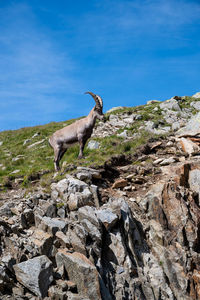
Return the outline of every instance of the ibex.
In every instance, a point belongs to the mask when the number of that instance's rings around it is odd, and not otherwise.
[[[80,145],[80,150],[78,158],[83,158],[83,153],[84,147],[87,141],[91,136],[96,120],[97,119],[104,120],[104,115],[102,110],[103,108],[103,102],[100,96],[96,95],[91,92],[87,92],[84,94],[90,94],[95,100],[96,104],[90,112],[88,116],[77,121],[55,132],[49,139],[49,143],[54,151],[54,166],[56,171],[60,170],[59,163],[67,149],[71,146],[78,142]]]

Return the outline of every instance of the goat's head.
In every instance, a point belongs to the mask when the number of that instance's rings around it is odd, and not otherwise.
[[[97,95],[94,94],[94,93],[87,91],[89,92],[85,92],[85,94],[90,94],[92,96],[96,103],[94,110],[96,117],[100,120],[104,120],[103,107],[103,101],[101,97]]]

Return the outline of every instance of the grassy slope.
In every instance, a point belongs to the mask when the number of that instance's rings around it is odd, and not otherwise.
[[[41,126],[29,127],[16,130],[0,132],[0,139],[3,143],[0,147],[0,183],[2,187],[9,181],[16,178],[20,178],[21,183],[25,185],[31,180],[37,179],[38,174],[49,173],[43,176],[43,182],[52,176],[54,172],[53,161],[53,151],[48,142],[49,136],[58,129],[73,122],[75,120],[68,120],[70,121],[56,123],[54,122]],[[78,145],[68,150],[61,162],[65,161],[65,165],[72,164],[74,168],[78,165],[88,166],[89,165],[101,165],[113,155],[123,153],[131,153],[138,146],[146,142],[150,136],[149,133],[141,132],[139,137],[126,142],[121,138],[115,135],[101,139],[97,139],[101,145],[100,149],[94,150],[90,150],[86,147],[84,151],[85,158],[82,160],[77,160],[79,149]],[[139,127],[147,120],[159,121],[163,119],[161,114],[161,110],[153,111],[156,106],[159,107],[159,104],[152,104],[142,106],[125,108],[112,112],[112,114],[131,113],[136,113],[142,115],[142,119],[134,122],[132,128],[121,128],[119,132],[125,129],[127,129],[131,134],[137,132]],[[197,100],[187,96],[187,100],[181,104],[184,108],[189,106],[190,102]],[[28,146],[44,139],[44,142],[36,146],[29,149]],[[29,139],[31,140],[24,145],[24,141]],[[32,138],[35,133],[39,133],[40,134]],[[12,174],[14,170],[20,170],[16,173]],[[15,161],[16,157],[21,158]],[[110,116],[107,113],[107,118]]]

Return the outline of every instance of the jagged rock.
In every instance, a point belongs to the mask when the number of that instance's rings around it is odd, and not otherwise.
[[[0,207],[0,217],[4,216],[11,217],[12,217],[13,214],[12,213],[11,209],[14,205],[14,204],[13,202],[9,202],[4,204]]]
[[[26,229],[33,225],[34,225],[35,221],[34,218],[34,214],[32,209],[25,209],[23,213],[21,215],[21,224],[23,229],[25,229],[26,227]]]
[[[66,291],[64,291],[58,287],[56,286],[51,286],[48,291],[48,295],[51,300],[67,300],[69,299]]]
[[[67,235],[69,238],[70,244],[72,247],[74,251],[79,252],[85,255],[87,255],[86,246],[86,242],[87,234],[84,228],[81,224],[76,224],[75,226],[73,225],[70,226],[68,232],[67,231]]]
[[[55,234],[57,231],[61,231],[65,232],[67,228],[67,223],[64,221],[57,218],[42,217],[36,214],[35,217],[35,224],[38,228],[48,232],[51,234]]]
[[[101,209],[97,211],[97,215],[98,219],[102,222],[107,230],[109,230],[115,225],[118,220],[118,216],[111,211],[112,210],[106,209]]]
[[[61,246],[63,246],[65,248],[70,248],[71,245],[70,242],[69,236],[68,236],[61,231],[57,231],[56,233],[56,237],[59,242],[60,242]]]
[[[47,200],[39,199],[39,207],[43,212],[43,214],[41,214],[51,218],[55,218],[56,216],[56,205],[46,201]]]
[[[178,121],[176,121],[172,123],[172,130],[175,131],[179,130],[181,126],[180,122]]]
[[[71,253],[70,253],[63,249],[63,250],[60,249],[56,255],[56,259],[57,265],[64,265],[67,272],[71,281],[75,282],[77,286],[78,292],[81,296],[91,299],[101,299],[99,280],[99,276],[95,266],[82,254],[77,252]]]
[[[178,103],[178,101],[173,98],[168,100],[167,100],[161,103],[160,106],[161,109],[166,110],[181,111],[181,109]]]
[[[52,197],[55,201],[59,196],[64,202],[66,202],[69,209],[70,210],[76,210],[80,207],[84,206],[85,205],[95,205],[93,194],[90,190],[90,188],[88,184],[69,175],[68,174],[67,178],[60,181],[56,184],[52,184],[51,186],[52,190]]]
[[[62,219],[64,219],[66,216],[66,212],[65,207],[62,207],[58,208],[57,212],[57,216],[61,218]]]
[[[190,105],[191,106],[195,108],[195,109],[199,111],[200,109],[200,101],[193,101],[195,102],[191,102]],[[199,97],[200,99],[200,96]]]
[[[12,294],[17,298],[15,299],[20,299],[18,297],[22,296],[23,298],[24,294],[24,289],[21,285],[20,287],[13,287],[12,290]]]
[[[162,160],[162,162],[160,162],[160,165],[163,166],[171,164],[175,162],[177,160],[175,158],[172,157]]]
[[[180,145],[180,146],[184,152],[190,155],[194,153],[195,153],[200,150],[200,149],[197,144],[196,144],[193,142],[188,138],[187,139],[182,137],[183,138],[178,139],[178,141]]]
[[[190,119],[186,126],[177,131],[177,136],[179,137],[196,136],[200,134],[200,112],[198,113]]]
[[[36,295],[43,298],[43,297],[47,296],[47,292],[50,285],[53,279],[53,269],[52,262],[44,255],[42,255],[18,264],[14,265],[15,274],[18,281]]]
[[[199,194],[198,200],[198,204],[200,207],[200,169],[194,169],[189,172],[189,180],[188,178],[189,185],[191,190]]]
[[[94,178],[99,179],[102,177],[100,172],[98,170],[90,168],[84,167],[77,167],[77,169],[78,173],[76,175],[79,180],[90,179]]]
[[[78,213],[78,217],[79,221],[81,221],[85,219],[87,219],[95,226],[99,228],[100,227],[99,222],[96,215],[97,210],[93,207],[89,206],[86,206],[79,208]]]
[[[44,231],[39,229],[36,229],[31,237],[30,236],[31,241],[34,246],[38,251],[40,255],[44,255],[49,256],[50,254],[51,248],[53,244],[53,239],[51,235]]]

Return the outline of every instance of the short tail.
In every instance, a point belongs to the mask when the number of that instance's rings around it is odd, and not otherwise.
[[[51,142],[51,136],[48,140],[49,145],[53,148]]]

